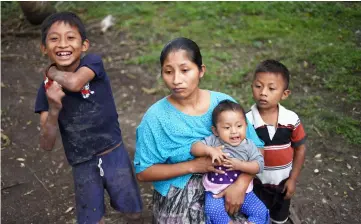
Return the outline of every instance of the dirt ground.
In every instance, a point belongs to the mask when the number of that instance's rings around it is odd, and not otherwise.
[[[75,223],[73,183],[71,168],[68,164],[60,141],[58,141],[56,149],[51,152],[46,152],[39,149],[38,141],[39,129],[39,116],[33,113],[36,94],[43,77],[41,72],[48,64],[47,58],[41,55],[39,48],[40,37],[36,34],[19,36],[8,35],[10,24],[2,24],[1,57],[1,132],[9,138],[2,138],[1,157],[1,223],[7,224],[18,223]],[[319,138],[315,135],[308,139],[308,150],[306,163],[297,187],[297,192],[294,201],[295,209],[303,223],[361,223],[361,207],[359,190],[361,186],[360,171],[360,151],[355,147],[344,147],[341,140]],[[154,102],[161,97],[145,93],[141,87],[150,88],[156,83],[157,70],[133,65],[125,64],[124,59],[135,56],[138,43],[129,40],[126,34],[115,32],[110,32],[101,36],[97,30],[88,34],[91,41],[90,52],[95,52],[103,56],[106,71],[110,77],[124,140],[131,157],[133,157],[135,142],[135,129],[147,108]],[[150,223],[151,193],[151,185],[142,183],[141,190],[145,206],[143,214],[143,223]],[[107,205],[106,223],[140,223],[140,221],[127,221]],[[26,28],[27,24],[21,24],[19,29]],[[315,173],[316,168],[319,172]]]

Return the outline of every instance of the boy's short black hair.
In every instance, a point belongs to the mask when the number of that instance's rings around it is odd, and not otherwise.
[[[73,26],[77,27],[83,41],[87,39],[86,36],[86,32],[85,27],[80,18],[75,14],[71,12],[59,12],[51,15],[46,18],[43,22],[41,28],[41,33],[42,43],[45,47],[46,43],[46,39],[48,32],[48,31],[53,24],[60,21],[70,25]]]
[[[219,116],[222,112],[227,111],[234,111],[239,112],[243,115],[244,119],[246,119],[245,112],[241,105],[230,100],[222,100],[214,109],[212,115],[212,123],[215,128]]]
[[[285,90],[288,89],[289,85],[290,76],[289,71],[286,66],[281,63],[280,62],[275,60],[270,59],[268,60],[262,61],[261,63],[257,65],[254,75],[256,76],[257,73],[263,72],[267,72],[271,73],[280,74],[283,78],[285,82]]]

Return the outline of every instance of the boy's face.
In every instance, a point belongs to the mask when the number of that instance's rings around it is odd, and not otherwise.
[[[213,133],[225,142],[233,146],[237,146],[245,139],[246,135],[246,128],[247,126],[244,115],[241,112],[237,111],[224,111],[219,114],[215,128],[213,125],[212,128]]]
[[[260,72],[255,75],[255,77],[251,86],[252,87],[253,97],[259,109],[269,109],[277,107],[279,102],[287,98],[291,91],[287,89],[285,91],[285,82],[281,74],[278,74],[266,72]]]
[[[89,45],[89,41],[87,40],[83,41],[77,27],[71,25],[60,21],[56,22],[49,28],[46,39],[46,46],[42,45],[41,46],[43,53],[48,55],[51,61],[57,64],[58,68],[65,71],[74,71],[79,64],[79,60],[82,52],[84,52],[88,49]]]

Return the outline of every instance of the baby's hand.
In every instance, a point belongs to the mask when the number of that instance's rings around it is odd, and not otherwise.
[[[223,146],[214,147],[216,148],[212,147],[209,147],[208,156],[210,156],[212,159],[212,163],[218,162],[216,163],[221,164],[223,160],[223,159],[227,158],[226,154],[224,154],[222,150],[223,150],[224,146],[222,145]]]
[[[222,165],[228,168],[227,171],[235,170],[239,170],[239,165],[237,164],[242,163],[242,161],[238,159],[234,158],[227,158],[223,160],[223,164]]]

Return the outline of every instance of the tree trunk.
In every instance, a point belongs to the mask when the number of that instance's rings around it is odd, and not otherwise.
[[[32,24],[34,25],[38,25],[40,24],[44,21],[46,17],[56,12],[56,10],[52,3],[47,1],[20,1],[19,3],[22,10],[26,19]]]

